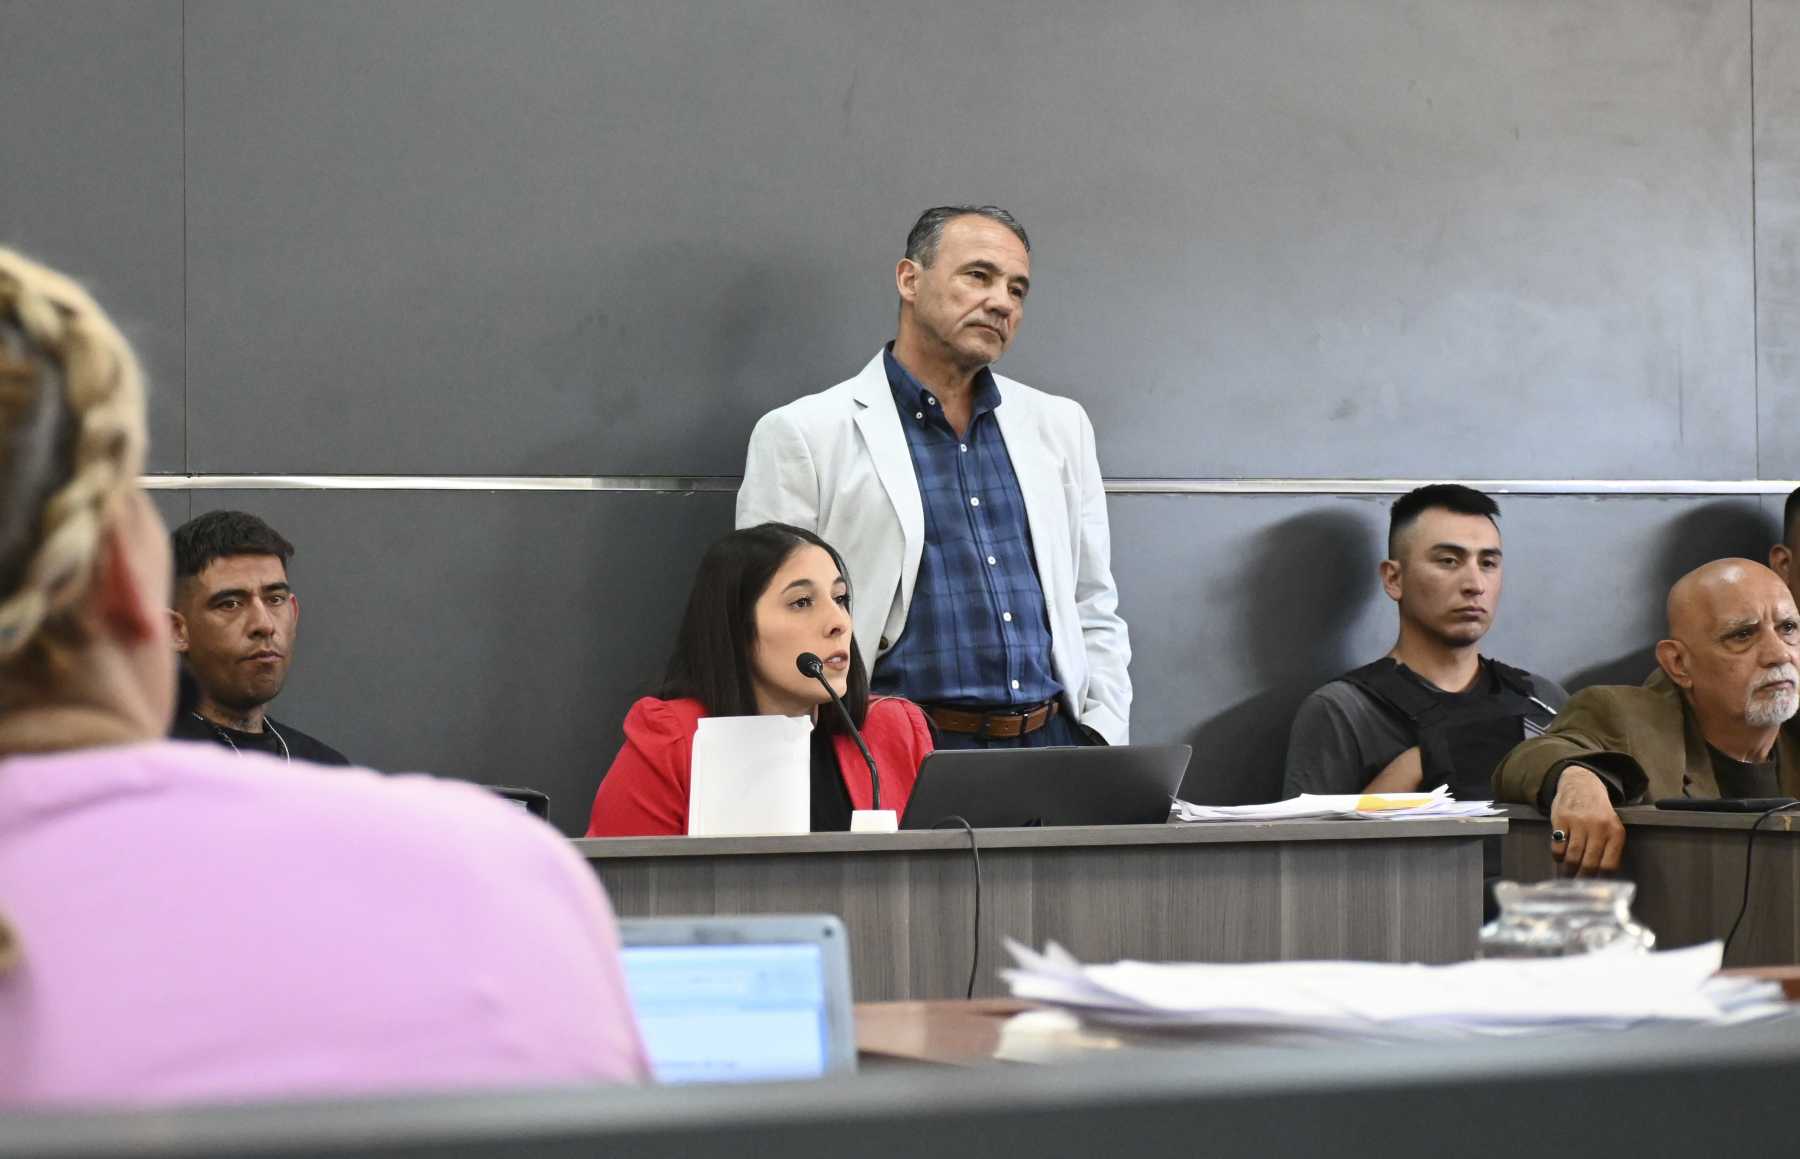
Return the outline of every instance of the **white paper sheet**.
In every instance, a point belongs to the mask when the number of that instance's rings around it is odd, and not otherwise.
[[[1461,817],[1497,815],[1491,801],[1456,801],[1445,785],[1430,792],[1329,795],[1304,794],[1284,801],[1237,806],[1204,806],[1178,800],[1173,805],[1169,820],[1183,822],[1263,821],[1333,818],[1402,819],[1426,817]]]
[[[765,835],[803,834],[810,831],[810,735],[814,726],[809,718],[777,716],[702,717],[692,743],[688,832],[692,836]]]
[[[1041,954],[1008,941],[1018,968],[1003,972],[1015,996],[1069,1009],[1090,1023],[1126,1027],[1195,1030],[1255,1028],[1385,1040],[1503,1035],[1631,1026],[1646,1023],[1724,1024],[1785,1013],[1788,1007],[1777,985],[1751,979],[1715,977],[1723,953],[1719,943],[1648,955],[1614,951],[1549,960],[1481,960],[1442,966],[1325,961],[1232,965],[1132,962],[1083,966],[1053,943]]]

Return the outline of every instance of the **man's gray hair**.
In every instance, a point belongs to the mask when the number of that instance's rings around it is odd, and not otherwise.
[[[1028,254],[1032,248],[1024,227],[1007,211],[995,205],[948,205],[931,208],[922,213],[908,234],[905,257],[923,267],[930,267],[935,260],[945,225],[952,220],[965,216],[977,216],[989,219],[1007,227],[1019,240]]]

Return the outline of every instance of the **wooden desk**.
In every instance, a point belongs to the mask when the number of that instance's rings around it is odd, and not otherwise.
[[[1242,961],[1307,958],[1445,962],[1473,956],[1480,917],[1481,839],[1505,831],[1503,818],[1007,829],[978,830],[982,877],[977,995],[999,995],[1004,936],[1037,946],[1054,939],[1086,961],[1121,959]],[[856,993],[861,1000],[961,998],[969,975],[975,887],[967,834],[959,829],[891,834],[817,834],[791,837],[578,839],[574,845],[592,864],[621,916],[817,912],[838,914],[849,928]]]
[[[855,1010],[857,1051],[864,1062],[909,1062],[938,1065],[971,1066],[992,1063],[1005,1022],[1014,1015],[1032,1008],[1032,1004],[1015,999],[992,999],[857,1003]]]
[[[1663,812],[1647,805],[1619,810],[1628,832],[1621,876],[1638,884],[1633,914],[1657,935],[1659,948],[1678,948],[1725,937],[1743,899],[1746,844],[1755,814]],[[1757,832],[1749,909],[1726,962],[1731,966],[1800,963],[1800,817],[1779,813],[1764,822]],[[1512,825],[1504,842],[1503,875],[1510,880],[1535,881],[1551,877],[1555,867],[1549,853],[1548,820],[1533,807],[1507,806]]]

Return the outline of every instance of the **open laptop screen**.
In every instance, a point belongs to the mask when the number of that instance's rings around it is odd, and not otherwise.
[[[704,944],[626,946],[622,955],[629,989],[657,1081],[668,1084],[817,1078],[829,1070],[829,1029],[826,965],[822,947],[816,943]]]

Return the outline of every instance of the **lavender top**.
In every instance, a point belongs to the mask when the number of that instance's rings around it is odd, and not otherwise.
[[[553,830],[477,787],[429,778],[322,769],[196,743],[160,742],[0,761],[0,910],[18,935],[22,961],[0,977],[0,1106],[190,1102],[644,1080],[649,1071],[622,974],[614,916],[590,870]]]

